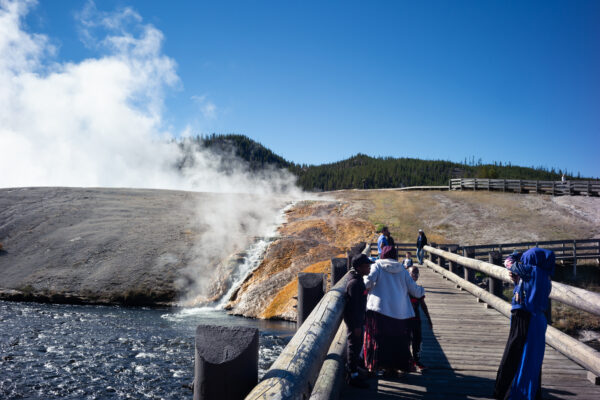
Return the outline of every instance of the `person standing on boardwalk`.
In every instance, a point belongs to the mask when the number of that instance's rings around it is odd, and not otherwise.
[[[376,372],[380,368],[384,369],[387,376],[391,377],[396,376],[397,370],[410,371],[409,329],[410,325],[409,320],[415,316],[410,300],[409,294],[420,299],[425,293],[424,288],[417,285],[402,264],[397,261],[397,250],[390,246],[385,246],[382,250],[381,258],[371,265],[369,274],[364,278],[366,287],[369,292],[367,299],[367,308],[364,353],[365,364],[371,372]]]
[[[345,292],[346,298],[346,304],[343,317],[347,327],[347,361],[346,365],[347,373],[347,383],[353,386],[366,389],[369,385],[360,378],[358,369],[360,352],[363,346],[363,330],[365,319],[367,297],[367,293],[363,278],[370,271],[370,267],[374,262],[369,259],[366,255],[361,254],[352,258],[352,266],[350,270],[350,277],[347,283]]]
[[[545,334],[547,326],[547,321],[544,313],[548,306],[548,300],[552,285],[551,280],[555,266],[555,254],[551,251],[535,247],[522,254],[514,253],[507,258],[504,264],[509,269],[512,279],[516,284],[513,293],[511,312],[511,322],[509,335],[503,356],[498,370],[494,392],[494,399],[541,399],[541,370],[545,348]]]
[[[391,237],[389,230],[387,226],[384,226],[381,231],[381,235],[379,237],[377,241],[378,253],[378,257],[381,258],[382,252],[383,247],[387,246],[391,246],[390,245],[388,241],[388,237]]]
[[[415,314],[415,317],[410,320],[410,337],[412,352],[412,364],[411,369],[422,371],[427,368],[422,364],[420,359],[422,342],[422,333],[420,313],[420,308],[422,309],[428,321],[430,328],[433,328],[432,321],[425,302],[425,297],[418,298],[416,297],[410,296],[410,300]],[[418,267],[414,266],[409,268],[410,277],[416,282],[418,281],[420,272]]]
[[[423,265],[424,250],[424,246],[427,245],[427,238],[423,230],[419,228],[416,248],[417,246],[417,257],[419,264]]]

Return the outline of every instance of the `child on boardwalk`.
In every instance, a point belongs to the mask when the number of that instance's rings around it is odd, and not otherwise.
[[[411,268],[413,266],[412,255],[411,257],[411,252],[406,252],[406,255],[404,260],[403,261],[403,266],[407,269]]]
[[[420,361],[421,349],[422,341],[421,322],[419,308],[422,308],[428,320],[429,325],[432,329],[432,322],[426,305],[424,300],[424,296],[420,298],[410,296],[410,300],[416,316],[411,320],[410,330],[412,353],[412,369],[422,371],[426,368]],[[418,267],[414,266],[409,269],[411,277],[416,283],[419,278],[419,271]]]

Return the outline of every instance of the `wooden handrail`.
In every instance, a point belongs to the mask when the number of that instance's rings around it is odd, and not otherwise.
[[[557,282],[552,282],[552,290],[550,294],[550,298],[584,311],[600,316],[600,294]],[[512,282],[507,269],[479,260],[465,257],[429,246],[425,246],[424,249],[433,254],[455,262],[466,267],[482,272],[488,275],[506,282]]]
[[[344,336],[344,330],[340,328],[346,301],[345,294],[346,285],[350,276],[347,272],[341,280],[328,291],[299,328],[288,344],[266,373],[262,381],[246,396],[246,400],[308,399],[311,395],[312,389],[317,384],[318,391],[314,397],[321,400],[323,393],[333,393],[336,389],[328,386],[338,383],[335,379],[320,376],[334,373],[335,366],[323,364],[334,337]],[[371,249],[368,243],[362,252],[366,254]],[[341,350],[339,345],[334,346],[336,352]]]
[[[546,332],[546,337],[547,343],[569,358],[580,364],[593,373],[600,376],[600,352],[561,332],[552,326],[548,326]],[[426,265],[457,284],[494,308],[504,315],[510,318],[511,314],[511,307],[509,303],[451,272],[435,264],[428,260],[424,260]]]
[[[267,399],[271,400],[280,399],[307,399],[310,395],[330,345],[337,331],[342,319],[345,302],[345,287],[349,276],[348,272],[331,290],[327,292],[298,330],[268,371],[262,381],[246,396],[246,400]]]

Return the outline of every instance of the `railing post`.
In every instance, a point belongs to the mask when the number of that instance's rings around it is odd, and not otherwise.
[[[298,296],[297,319],[297,323],[296,327],[298,330],[308,316],[324,295],[324,285],[325,281],[323,273],[298,273]]]
[[[568,187],[569,195],[573,195],[573,190],[572,183],[569,179],[568,183]]]
[[[429,255],[429,260],[433,263],[437,263],[437,256],[430,252]],[[431,247],[437,248],[437,244],[432,242],[430,245],[431,245]]]
[[[200,325],[196,328],[195,343],[195,358],[193,396],[194,400],[213,400],[227,399],[231,400],[244,398],[258,382],[258,365],[259,345],[258,341],[259,333],[258,328],[244,327],[232,327],[208,325]]]
[[[456,274],[457,273],[458,265],[455,261],[448,260],[448,271]],[[458,246],[449,246],[448,249],[449,252],[452,253],[456,254],[458,249]]]
[[[445,268],[445,258],[440,256],[438,256],[437,263],[439,267]],[[441,250],[447,251],[447,247],[439,245],[439,246],[436,247]]]
[[[577,257],[576,244],[576,240],[573,240],[573,277],[576,277],[577,267]]]
[[[470,282],[473,282],[475,273],[473,270],[463,265],[464,279]],[[463,252],[463,256],[468,258],[472,258],[476,257],[474,255],[475,251],[473,248],[469,247],[464,247]]]
[[[499,279],[495,278],[491,276],[488,276],[488,291],[492,294],[498,297],[503,298],[503,282]],[[489,263],[500,266],[502,266],[502,253],[495,251],[491,251],[489,254]]]
[[[331,258],[331,288],[347,273],[348,269],[348,263],[349,259],[345,258]]]

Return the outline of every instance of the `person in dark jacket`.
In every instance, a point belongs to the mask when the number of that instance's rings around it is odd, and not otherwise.
[[[352,258],[352,267],[350,271],[350,278],[347,283],[345,292],[346,296],[346,305],[344,311],[344,322],[346,323],[348,332],[347,341],[347,361],[348,383],[353,386],[364,388],[369,387],[359,376],[358,368],[359,364],[359,357],[363,344],[363,329],[365,321],[365,317],[367,297],[367,291],[363,280],[363,276],[367,275],[373,262],[365,254],[361,254]]]
[[[509,269],[512,280],[516,283],[513,293],[509,336],[497,375],[494,393],[494,399],[541,399],[541,370],[545,349],[545,334],[547,326],[547,321],[545,315],[552,286],[551,278],[555,268],[555,254],[549,250],[534,247],[522,254],[516,253],[511,254],[505,261],[505,266]]]
[[[417,247],[417,256],[419,264],[423,265],[424,249],[423,251],[424,246],[428,244],[426,235],[422,229],[419,229],[416,247]]]

